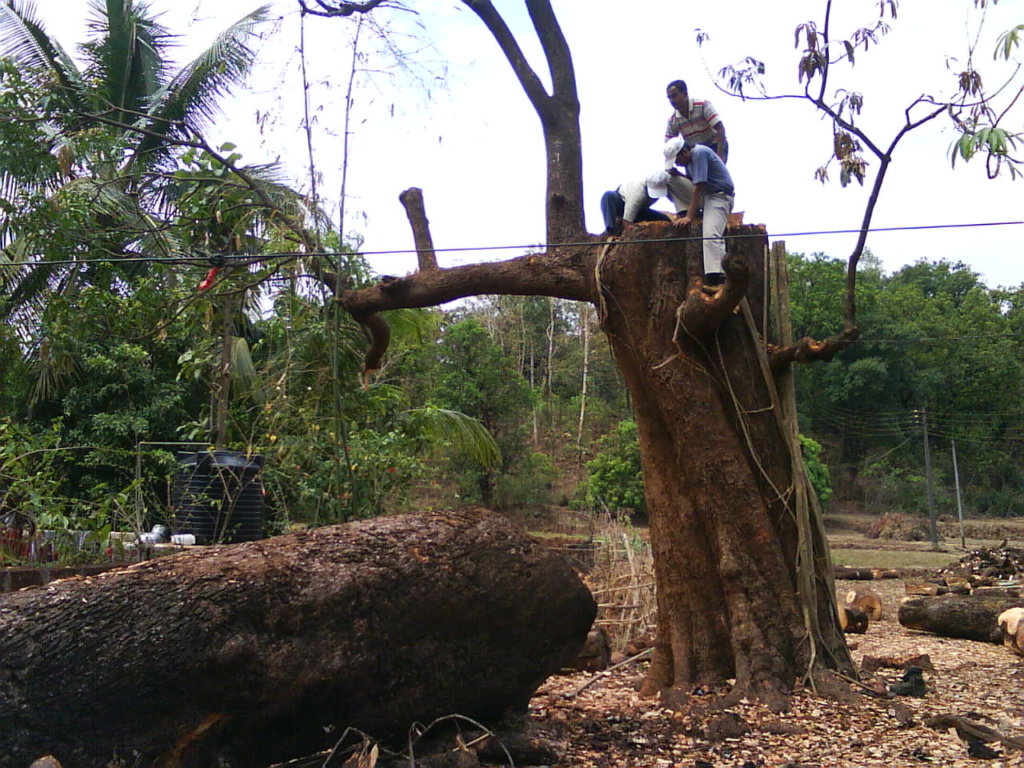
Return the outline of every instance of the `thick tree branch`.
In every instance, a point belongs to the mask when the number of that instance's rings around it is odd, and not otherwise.
[[[365,387],[368,383],[368,377],[381,368],[383,358],[387,351],[390,341],[390,328],[379,314],[373,313],[358,320],[366,330],[371,343],[364,358],[363,382]]]
[[[502,17],[496,10],[490,0],[462,0],[468,7],[475,12],[489,30],[505,56],[535,110],[542,116],[548,114],[550,107],[549,102],[550,98],[539,78],[530,66],[516,40]],[[534,12],[531,4],[531,17]]]
[[[597,244],[565,248],[541,254],[530,254],[506,261],[471,265],[420,272],[401,278],[390,278],[368,288],[342,291],[340,298],[342,305],[358,320],[372,313],[391,309],[428,307],[471,296],[484,295],[528,295],[547,296],[579,301],[592,301],[594,293],[592,275]]]
[[[792,345],[772,351],[769,357],[769,363],[772,371],[776,373],[793,363],[800,363],[804,364],[818,361],[827,362],[831,361],[836,354],[850,345],[859,337],[859,328],[855,326],[849,326],[844,328],[842,332],[824,341],[817,341],[809,337],[804,337]]]
[[[557,100],[566,99],[578,102],[576,82],[570,49],[548,0],[527,0],[526,5],[549,67],[552,83],[552,95]]]

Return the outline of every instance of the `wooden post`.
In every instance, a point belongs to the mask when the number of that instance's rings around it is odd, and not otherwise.
[[[955,445],[955,440],[951,440],[952,459],[954,474],[957,504],[960,539],[960,547],[966,550],[963,517],[963,511],[959,478],[957,456]]]
[[[227,417],[230,389],[231,366],[233,345],[232,298],[231,294],[224,294],[221,307],[222,315],[222,340],[221,359],[219,367],[214,424],[214,444],[217,449],[224,449],[226,445],[227,423]]]
[[[921,409],[923,435],[926,478],[926,487],[930,526],[931,541],[933,549],[938,549],[937,515],[935,505],[933,479],[927,421],[926,409]]]
[[[815,547],[816,542],[827,542],[820,503],[806,473],[799,436],[794,373],[791,364],[775,375],[780,417],[789,442],[792,459],[793,497],[800,537],[797,575],[799,591],[806,596],[804,619],[810,635],[818,638],[822,633],[817,611],[810,609],[815,600],[812,596],[819,594],[829,603],[837,627],[840,621],[840,609],[837,603],[831,556],[826,544]],[[793,334],[790,313],[788,268],[784,242],[774,242],[765,257],[769,264],[768,274],[771,284],[770,305],[775,342],[784,346],[793,344]],[[820,648],[822,653],[833,653],[840,657],[838,661],[853,666],[848,647],[844,644],[834,649]],[[769,328],[764,328],[765,338],[769,338]]]

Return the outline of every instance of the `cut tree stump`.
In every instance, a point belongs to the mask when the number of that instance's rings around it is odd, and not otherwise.
[[[870,621],[875,622],[882,620],[883,611],[881,599],[876,593],[868,589],[862,588],[856,588],[847,591],[845,598],[846,605],[854,607],[865,613]]]
[[[53,755],[67,768],[93,768],[118,755],[129,766],[208,766],[224,760],[235,768],[265,765],[330,747],[348,725],[377,737],[407,733],[410,724],[455,713],[489,723],[510,710],[523,710],[541,682],[578,654],[597,611],[593,597],[564,559],[530,540],[499,515],[479,509],[380,518],[237,545],[220,546],[156,559],[91,578],[60,581],[0,597],[0,766],[23,768],[42,755]]]
[[[1011,607],[1024,606],[1023,599],[992,598],[946,594],[941,596],[905,598],[899,609],[898,616],[899,623],[907,628],[928,631],[942,636],[990,642],[1001,642],[1001,635],[996,619],[1002,612]]]
[[[597,672],[608,668],[611,656],[610,642],[606,631],[602,628],[596,628],[589,632],[585,642],[577,657],[567,667],[573,670],[587,672]]]
[[[839,618],[841,629],[845,633],[865,634],[869,625],[869,618],[866,612],[855,606],[849,605],[845,605],[839,607]]]
[[[1002,643],[1018,655],[1024,655],[1024,608],[1012,607],[1001,613],[997,618],[997,622],[1000,632]]]

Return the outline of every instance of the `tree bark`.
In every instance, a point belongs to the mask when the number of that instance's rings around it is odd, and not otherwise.
[[[331,746],[343,729],[351,725],[378,737],[405,733],[411,723],[454,713],[486,721],[525,706],[537,686],[579,652],[597,610],[591,595],[564,561],[530,541],[498,515],[480,509],[383,518],[238,545],[220,546],[157,559],[89,579],[67,580],[5,596],[0,605],[0,765],[21,768],[42,754],[54,754],[66,768],[102,766],[116,754],[136,766],[210,765],[223,758],[237,768],[260,766]]]
[[[743,318],[741,301],[749,268],[760,261],[765,239],[763,227],[735,227],[729,229],[726,289],[711,297],[701,291],[700,277],[701,241],[672,242],[670,225],[654,223],[630,231],[635,243],[616,244],[605,252],[597,271],[602,293],[603,325],[632,396],[639,430],[658,593],[658,641],[645,686],[646,693],[670,687],[688,690],[694,685],[713,686],[735,677],[734,691],[783,706],[786,693],[811,666],[811,648],[796,585],[799,538],[791,501],[793,460],[778,420],[777,403],[763,349]],[[818,662],[845,668],[845,642],[830,600],[810,595],[808,610],[815,615],[822,635],[812,638]]]
[[[901,604],[898,614],[899,623],[907,628],[926,631],[948,637],[999,643],[1001,636],[997,623],[998,615],[1010,607],[1024,607],[1024,600],[1017,598],[992,598],[956,595],[943,595],[935,597],[926,597],[911,599]]]

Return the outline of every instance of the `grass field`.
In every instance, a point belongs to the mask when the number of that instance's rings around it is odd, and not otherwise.
[[[864,534],[877,518],[869,515],[826,515],[826,524],[834,564],[856,567],[899,568],[936,568],[948,565],[958,560],[967,552],[978,549],[999,547],[1005,541],[1011,547],[1024,547],[1024,520],[990,519],[971,519],[964,522],[964,541],[961,547],[960,526],[956,521],[944,521],[939,524],[940,540],[938,550],[933,549],[930,541],[906,541],[897,539],[869,538]]]
[[[886,549],[860,549],[846,548],[840,549],[832,548],[833,564],[864,568],[882,568],[886,569],[907,568],[941,568],[959,559],[963,553],[958,550],[940,552],[930,551],[905,551]]]

